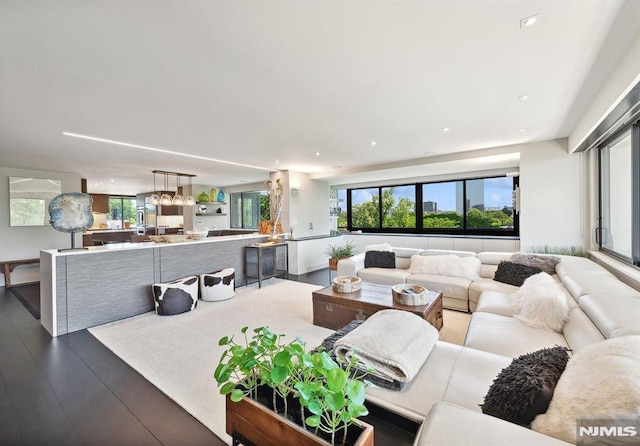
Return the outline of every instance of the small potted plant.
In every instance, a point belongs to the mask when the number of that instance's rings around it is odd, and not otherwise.
[[[337,269],[337,262],[341,259],[349,257],[354,254],[355,245],[351,241],[347,241],[341,244],[329,245],[325,253],[329,256],[329,267],[332,271]]]
[[[247,337],[248,326],[241,329],[245,341],[239,345],[232,336],[220,338],[219,345],[226,347],[214,374],[222,395],[226,395],[226,429],[228,434],[236,436],[254,444],[286,446],[311,445],[346,445],[361,446],[373,444],[373,428],[356,418],[369,414],[365,406],[365,384],[361,381],[351,377],[355,361],[340,365],[325,351],[307,352],[303,341],[298,338],[288,343],[283,342],[284,334],[277,335],[266,327],[255,328],[251,338]]]

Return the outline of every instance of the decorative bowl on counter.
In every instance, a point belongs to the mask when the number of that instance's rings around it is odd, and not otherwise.
[[[186,234],[190,239],[197,240],[201,240],[207,238],[209,232],[208,229],[204,229],[200,230],[188,230],[187,229]]]
[[[393,301],[400,304],[413,306],[426,304],[428,299],[428,290],[423,286],[412,284],[400,284],[392,286]]]
[[[177,234],[172,234],[170,235],[164,235],[165,240],[170,243],[183,242],[189,239],[187,235]]]
[[[338,276],[332,280],[332,284],[333,290],[340,293],[349,293],[357,291],[361,289],[361,285],[362,281],[360,278],[352,276]]]
[[[164,235],[148,235],[149,239],[154,242],[165,242],[166,240]]]

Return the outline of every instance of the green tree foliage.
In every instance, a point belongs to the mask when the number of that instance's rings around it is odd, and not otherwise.
[[[423,228],[462,228],[462,215],[457,213],[456,211],[444,211],[446,212],[435,213],[437,212],[427,213],[423,214]]]
[[[270,200],[268,195],[266,194],[261,194],[260,197],[260,220],[262,221],[266,221],[270,220]]]
[[[414,201],[403,196],[396,202],[394,195],[394,188],[388,188],[383,190],[382,200],[375,194],[370,201],[352,206],[352,223],[354,228],[377,228],[381,227],[379,220],[379,202],[382,201],[382,208],[383,228],[416,228],[416,214]],[[467,229],[501,229],[513,227],[513,212],[511,208],[505,207],[501,210],[490,210],[482,211],[476,208],[470,209],[467,213]],[[443,212],[423,213],[423,225],[424,229],[435,228],[462,228],[463,222],[463,216],[455,211],[447,211]],[[343,222],[346,227],[346,213]]]

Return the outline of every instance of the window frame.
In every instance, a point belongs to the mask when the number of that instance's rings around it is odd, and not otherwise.
[[[623,262],[636,266],[640,266],[640,121],[635,122],[622,128],[610,137],[597,146],[598,174],[598,226],[596,227],[595,240],[600,251]],[[605,185],[603,179],[604,172],[603,169],[603,152],[629,135],[630,137],[631,155],[631,185],[632,189],[631,194],[631,258],[625,255],[603,246],[603,240],[602,233],[604,217],[603,214],[604,191]]]
[[[487,236],[504,237],[519,237],[519,210],[514,207],[513,214],[514,224],[512,229],[487,229],[467,228],[467,181],[482,180],[496,178],[512,178],[512,192],[519,188],[519,176],[510,177],[505,175],[495,175],[486,177],[457,178],[445,180],[408,183],[389,184],[374,186],[367,185],[351,188],[346,188],[347,220],[347,231],[354,231],[360,230],[367,233],[426,234]],[[424,228],[423,221],[423,184],[455,183],[462,182],[463,194],[463,203],[462,228]],[[382,228],[383,221],[381,201],[383,188],[414,186],[416,201],[416,224],[415,228]],[[352,216],[352,192],[364,189],[378,189],[378,212],[379,226],[375,228],[354,227]]]

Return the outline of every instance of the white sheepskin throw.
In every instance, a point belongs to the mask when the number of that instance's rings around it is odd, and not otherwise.
[[[512,302],[513,317],[530,326],[561,332],[565,323],[568,319],[570,307],[563,286],[547,273],[542,272],[528,277],[516,293]]]
[[[365,246],[365,252],[368,251],[393,251],[393,249],[391,245],[387,243],[383,243],[381,244],[374,244]]]
[[[599,419],[618,419],[623,418],[634,419],[640,415],[640,336],[626,336],[606,340],[587,347],[575,353],[568,363],[556,386],[550,405],[546,413],[538,415],[531,425],[532,430],[573,443],[576,443],[576,419],[584,418]]]
[[[481,263],[477,257],[459,257],[455,255],[429,256],[412,255],[410,266],[408,271],[413,274],[418,274],[420,273],[465,278],[469,280],[475,280],[479,278]]]

